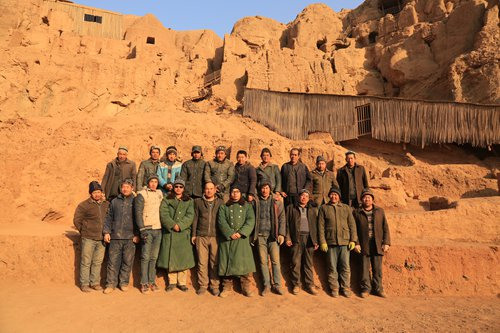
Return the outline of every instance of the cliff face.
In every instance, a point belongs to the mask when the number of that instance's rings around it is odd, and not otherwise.
[[[407,1],[400,13],[384,15],[376,0],[368,0],[356,9],[336,13],[324,4],[309,5],[288,25],[263,17],[246,17],[236,23],[231,34],[224,36],[224,42],[214,32],[207,30],[178,32],[165,28],[152,14],[141,17],[123,15],[123,39],[112,39],[80,35],[74,30],[71,16],[50,6],[49,1],[5,0],[0,5],[0,48],[0,117],[4,119],[16,116],[66,114],[77,112],[113,115],[124,110],[161,110],[172,107],[181,108],[183,96],[196,96],[206,73],[221,69],[221,84],[213,87],[214,104],[231,109],[240,108],[244,86],[282,91],[375,95],[488,103],[498,103],[500,94],[498,53],[499,25],[497,2],[478,0],[421,0]],[[155,37],[155,44],[145,43],[149,36]]]

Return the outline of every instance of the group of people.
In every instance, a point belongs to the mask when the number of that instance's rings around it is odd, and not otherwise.
[[[356,154],[350,150],[346,154],[346,164],[337,170],[337,176],[322,156],[317,156],[315,169],[311,172],[300,158],[301,152],[296,147],[290,150],[290,160],[280,168],[272,162],[271,150],[265,147],[261,152],[261,162],[256,168],[248,162],[248,153],[242,149],[236,153],[236,165],[227,158],[227,149],[223,146],[216,147],[214,160],[204,161],[201,146],[193,146],[190,160],[183,163],[179,162],[177,149],[171,145],[161,158],[161,148],[152,145],[149,159],[141,162],[137,173],[135,163],[128,159],[128,147],[119,147],[116,158],[107,164],[102,185],[93,180],[89,185],[89,198],[78,205],[73,221],[81,236],[80,288],[84,292],[100,289],[100,271],[107,244],[108,254],[105,294],[112,293],[116,287],[127,291],[137,243],[141,245],[140,283],[142,294],[160,290],[156,283],[157,268],[165,269],[168,274],[167,292],[177,288],[187,292],[187,270],[196,267],[199,296],[208,292],[216,296],[225,297],[233,292],[233,281],[240,280],[242,293],[246,296],[253,296],[250,286],[252,273],[259,267],[262,297],[271,292],[283,296],[280,256],[280,248],[285,246],[291,249],[291,270],[292,294],[297,295],[301,288],[312,295],[318,294],[313,277],[313,254],[318,249],[326,253],[328,269],[328,292],[332,297],[343,296],[350,297],[350,252],[354,251],[361,256],[361,297],[366,297],[371,293],[385,298],[382,282],[382,259],[390,245],[389,227],[383,209],[374,204],[374,193],[370,190],[365,168],[356,163]]]

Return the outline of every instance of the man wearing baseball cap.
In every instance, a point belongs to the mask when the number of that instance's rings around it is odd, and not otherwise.
[[[101,185],[96,180],[89,183],[89,191],[90,197],[84,201],[80,203],[76,209],[73,220],[75,227],[79,232],[81,236],[81,254],[79,279],[80,287],[83,292],[88,292],[92,289],[97,290],[102,290],[100,283],[100,273],[105,251],[105,247],[102,233],[105,217],[110,203],[104,199]]]
[[[318,215],[318,232],[321,250],[327,253],[328,263],[328,282],[330,289],[330,296],[337,297],[339,293],[339,281],[340,283],[340,292],[346,297],[351,297],[350,284],[350,274],[349,251],[355,249],[359,251],[358,239],[355,221],[352,214],[350,207],[340,202],[340,191],[338,187],[332,187],[329,192],[330,201],[320,207]]]
[[[206,162],[203,158],[202,148],[198,145],[192,146],[191,153],[192,159],[189,160],[183,163],[181,169],[180,178],[184,180],[186,184],[185,193],[190,196],[193,200],[197,198],[201,198],[203,195],[203,182],[204,170]]]
[[[105,194],[106,199],[111,202],[116,197],[120,194],[121,183],[126,179],[132,179],[132,186],[135,187],[136,173],[136,166],[135,162],[128,159],[128,148],[125,146],[119,146],[117,153],[117,157],[107,164],[105,172],[101,184]]]
[[[361,208],[355,210],[354,215],[357,227],[357,232],[361,247],[360,249],[362,260],[361,297],[363,298],[368,297],[370,292],[380,297],[386,297],[382,283],[382,259],[384,255],[389,249],[391,241],[388,223],[383,209],[373,204],[374,200],[374,194],[370,189],[366,188],[361,192]],[[372,279],[370,279],[370,264],[372,272]]]
[[[204,174],[204,183],[213,182],[216,186],[216,192],[218,197],[223,198],[226,202],[229,197],[230,186],[233,182],[235,177],[235,168],[233,163],[227,159],[227,151],[225,146],[218,146],[216,149],[216,155],[214,159],[206,163]]]

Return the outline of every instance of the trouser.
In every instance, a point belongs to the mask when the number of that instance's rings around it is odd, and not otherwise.
[[[374,254],[369,256],[363,255],[362,258],[362,269],[361,288],[362,292],[371,291],[375,292],[379,292],[383,291],[382,278],[382,262],[383,256]],[[376,247],[373,239],[370,243],[370,253],[376,253]],[[370,265],[371,263],[372,277],[370,280]]]
[[[219,289],[220,283],[218,273],[218,245],[216,237],[204,236],[197,236],[195,243],[198,258],[197,271],[198,282],[200,289],[207,289],[210,280],[210,289]]]
[[[80,268],[79,281],[81,287],[90,285],[93,286],[99,285],[100,281],[100,276],[101,266],[104,258],[105,250],[105,245],[102,240],[94,240],[82,237],[81,240],[81,255]]]
[[[298,243],[293,244],[292,249],[292,282],[293,286],[299,286],[301,281],[301,269],[303,266],[304,274],[304,278],[306,287],[311,287],[314,285],[313,270],[313,262],[314,246],[310,237],[309,234],[301,233],[299,237]]]
[[[250,287],[251,281],[251,277],[252,273],[249,273],[245,275],[235,276],[224,276],[222,282],[223,286],[223,290],[228,291],[232,290],[233,286],[233,281],[235,280],[239,280],[243,291],[248,291]]]
[[[339,281],[341,290],[346,290],[350,289],[350,274],[349,253],[348,246],[329,246],[327,254],[328,258],[328,282],[331,290],[339,290]]]
[[[187,277],[187,270],[182,270],[184,271],[170,272],[168,273],[168,277],[169,285],[173,285],[184,286],[186,285]]]
[[[162,235],[161,229],[151,229],[145,231],[147,236],[145,240],[143,240],[141,251],[141,284],[154,284],[156,277],[156,264],[160,248],[161,241]]]
[[[279,245],[273,236],[262,236],[258,235],[258,251],[260,260],[260,269],[262,274],[264,287],[270,287],[271,285],[269,267],[268,258],[270,255],[272,270],[272,285],[277,287],[281,287],[281,277],[280,260],[280,256]]]
[[[115,288],[118,284],[121,286],[127,286],[129,283],[130,276],[135,254],[135,245],[132,240],[122,240],[112,239],[109,246],[109,254],[107,270],[107,282],[105,286]]]

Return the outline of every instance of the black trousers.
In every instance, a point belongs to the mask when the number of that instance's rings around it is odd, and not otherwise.
[[[370,240],[370,251],[371,255],[362,255],[362,267],[361,292],[379,292],[383,291],[382,278],[382,262],[383,256],[375,254],[376,250],[374,240]],[[371,278],[370,275],[370,265],[371,267]]]
[[[314,285],[313,268],[313,262],[314,246],[309,235],[301,233],[300,238],[298,243],[293,244],[292,249],[292,282],[293,286],[299,286],[301,283],[301,270],[303,267],[304,273],[304,279],[306,287],[311,287]]]

